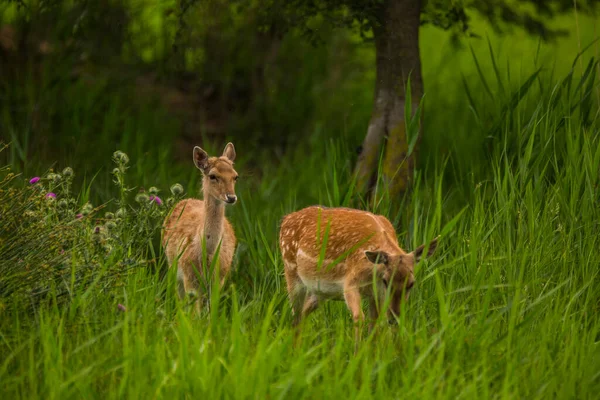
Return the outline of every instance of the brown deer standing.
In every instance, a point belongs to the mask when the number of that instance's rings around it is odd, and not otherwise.
[[[312,206],[285,216],[280,229],[280,246],[283,258],[288,292],[294,316],[294,325],[298,325],[303,318],[316,309],[320,301],[330,299],[344,299],[356,323],[365,319],[361,307],[361,296],[368,298],[370,318],[376,321],[388,290],[392,293],[389,314],[398,315],[402,299],[406,300],[415,281],[413,270],[423,253],[426,246],[422,245],[409,254],[399,247],[394,228],[387,217],[349,208],[330,208]],[[430,243],[427,255],[433,254],[437,244],[437,238]],[[355,336],[359,340],[359,328],[357,324]]]
[[[183,200],[176,204],[171,214],[165,219],[163,243],[169,266],[177,259],[178,294],[182,299],[186,294],[197,295],[196,310],[200,310],[201,304],[200,300],[198,275],[202,276],[203,240],[205,245],[207,265],[211,265],[218,248],[219,265],[215,267],[215,273],[219,272],[221,287],[230,270],[236,245],[236,238],[233,228],[225,216],[225,204],[232,204],[236,203],[235,184],[239,176],[233,167],[236,154],[233,144],[228,142],[221,157],[209,157],[206,151],[196,146],[193,151],[193,159],[196,166],[202,173],[203,200],[193,199]]]

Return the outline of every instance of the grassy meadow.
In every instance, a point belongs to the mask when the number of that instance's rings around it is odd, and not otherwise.
[[[30,113],[16,114],[2,101],[3,167],[0,171],[0,389],[3,398],[197,398],[310,399],[333,398],[409,398],[594,399],[600,392],[600,206],[600,43],[593,19],[561,19],[574,33],[547,45],[516,31],[500,37],[478,26],[482,38],[464,39],[462,48],[451,48],[449,35],[433,28],[422,28],[422,50],[425,90],[424,128],[412,197],[391,200],[379,186],[372,204],[353,193],[351,171],[372,108],[373,49],[343,34],[320,47],[303,47],[298,69],[328,71],[280,92],[282,97],[295,92],[301,97],[280,103],[275,115],[292,115],[298,108],[298,131],[284,132],[302,138],[282,153],[248,142],[237,145],[238,203],[226,209],[239,241],[232,275],[223,291],[211,290],[211,307],[198,317],[176,294],[176,271],[168,268],[160,246],[160,224],[174,201],[199,194],[199,174],[191,161],[173,162],[178,120],[152,102],[132,107],[126,90],[99,80],[92,89],[81,83],[60,82],[41,89],[24,70],[22,80],[4,84],[5,95],[26,110],[39,100],[63,121],[50,140],[64,140],[53,157],[28,151]],[[386,215],[395,224],[401,245],[408,250],[441,235],[435,255],[416,266],[416,285],[395,326],[381,320],[373,333],[365,332],[355,355],[352,318],[342,302],[327,302],[308,318],[296,347],[277,240],[279,222],[284,214],[311,204],[358,207]],[[197,140],[211,155],[221,151],[225,141]],[[293,51],[293,38],[282,44],[283,55]],[[50,80],[61,73],[60,65],[43,77]],[[299,104],[311,104],[310,112],[299,108]]]

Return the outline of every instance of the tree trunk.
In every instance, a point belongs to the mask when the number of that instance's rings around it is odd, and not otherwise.
[[[409,189],[414,167],[415,153],[408,155],[408,141],[405,122],[405,96],[407,83],[410,76],[412,112],[416,111],[423,94],[418,36],[420,21],[420,0],[386,0],[382,6],[379,25],[373,27],[376,51],[376,77],[374,105],[368,129],[356,167],[357,187],[363,193],[371,188],[377,177],[378,163],[382,145],[385,138],[385,150],[382,163],[382,181],[391,198],[401,195]]]

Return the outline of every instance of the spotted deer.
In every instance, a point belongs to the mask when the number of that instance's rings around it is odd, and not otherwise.
[[[182,299],[186,294],[197,295],[196,308],[199,312],[201,306],[198,275],[202,276],[203,246],[206,252],[207,265],[212,265],[213,258],[218,248],[218,270],[221,287],[230,270],[236,245],[235,231],[225,216],[225,205],[236,203],[235,184],[239,176],[232,165],[236,155],[235,149],[232,143],[228,143],[220,157],[209,157],[206,151],[196,146],[193,150],[193,160],[195,165],[202,173],[203,200],[195,199],[185,199],[176,204],[173,210],[164,222],[165,233],[163,237],[163,245],[170,266],[177,259],[178,294]]]
[[[391,292],[390,315],[398,315],[402,300],[407,300],[409,293],[415,282],[414,267],[424,253],[425,246],[421,245],[409,254],[400,248],[394,228],[388,219],[383,216],[351,208],[329,208],[318,206],[311,206],[285,216],[281,225],[279,242],[284,264],[288,293],[294,316],[294,325],[299,324],[302,319],[317,308],[319,302],[329,299],[345,300],[355,322],[363,321],[364,317],[361,307],[361,296],[369,299],[369,313],[372,321],[377,319],[387,292]],[[437,237],[429,244],[427,256],[433,255],[437,244]]]

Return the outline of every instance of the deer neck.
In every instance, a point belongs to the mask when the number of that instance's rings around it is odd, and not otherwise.
[[[216,199],[212,196],[205,194],[204,198],[205,216],[204,220],[203,235],[205,240],[207,253],[211,258],[216,251],[222,238],[225,215],[225,207],[224,203]]]

